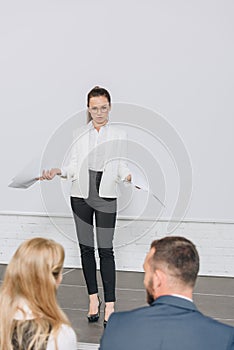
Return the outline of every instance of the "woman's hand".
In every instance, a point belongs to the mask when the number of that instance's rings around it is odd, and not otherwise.
[[[49,170],[43,170],[42,175],[42,176],[37,179],[41,180],[51,180],[57,175],[61,175],[61,169],[57,168],[53,168]]]
[[[125,179],[125,181],[131,182],[131,174],[129,174]]]

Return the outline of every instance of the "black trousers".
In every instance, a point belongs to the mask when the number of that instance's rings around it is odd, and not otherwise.
[[[89,294],[94,294],[98,293],[96,270],[95,248],[94,241],[94,217],[95,215],[96,235],[100,263],[100,270],[103,286],[105,302],[111,302],[116,300],[115,293],[115,285],[116,281],[115,272],[115,264],[113,248],[113,241],[116,219],[116,199],[102,198],[98,194],[102,173],[102,172],[89,171],[90,178],[89,185],[90,190],[88,199],[79,198],[75,197],[71,197],[71,205],[73,212],[81,255],[81,260],[84,276]]]

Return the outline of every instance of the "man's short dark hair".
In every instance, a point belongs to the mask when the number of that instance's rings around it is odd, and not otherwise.
[[[178,236],[170,236],[152,242],[151,247],[155,249],[155,251],[151,259],[152,269],[155,270],[161,266],[161,265],[166,266],[173,276],[179,279],[184,283],[193,287],[196,281],[197,276],[199,269],[199,256],[196,248],[194,244],[186,238]]]

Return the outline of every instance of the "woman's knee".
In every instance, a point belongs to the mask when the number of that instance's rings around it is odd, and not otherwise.
[[[82,257],[87,256],[93,256],[95,252],[95,251],[94,247],[86,245],[80,244],[79,243],[81,254]]]
[[[113,247],[109,248],[98,248],[99,256],[101,258],[113,258],[114,256],[114,254]]]

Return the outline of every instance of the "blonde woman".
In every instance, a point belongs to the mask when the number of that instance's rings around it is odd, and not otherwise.
[[[67,318],[59,306],[56,299],[56,291],[62,279],[62,270],[64,259],[64,250],[61,245],[52,240],[41,238],[33,238],[22,243],[17,250],[7,267],[0,295],[0,350],[75,350],[76,348],[76,336]]]

